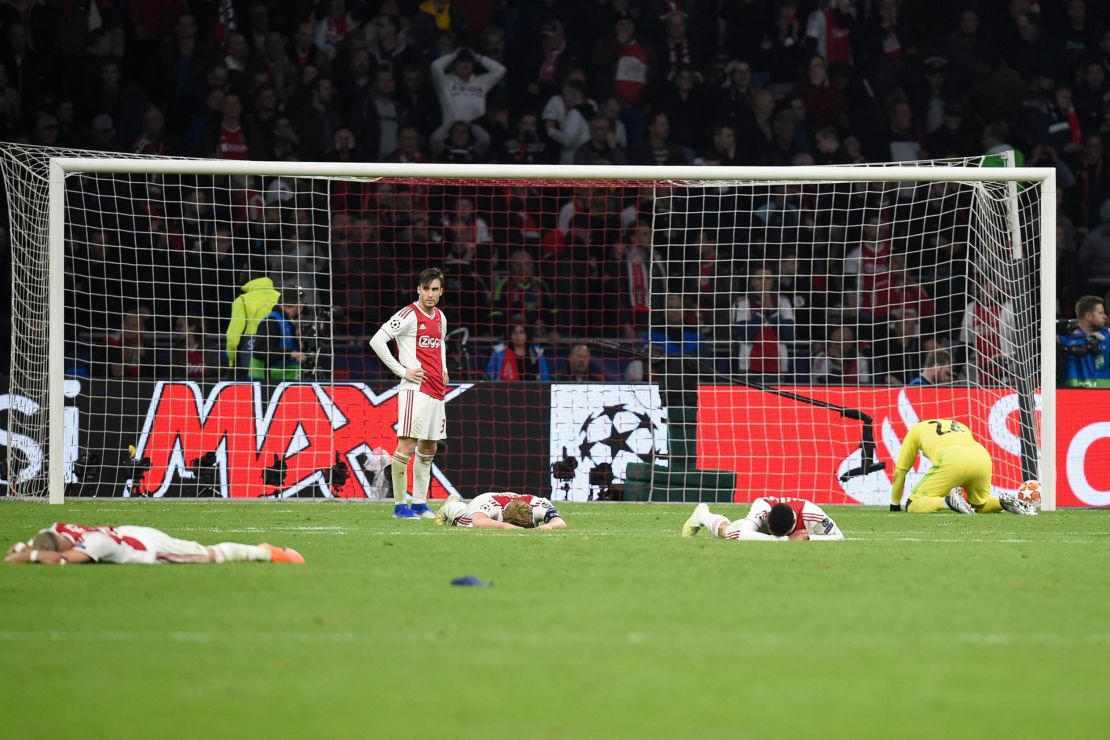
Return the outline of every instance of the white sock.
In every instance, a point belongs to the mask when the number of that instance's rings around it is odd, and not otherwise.
[[[717,530],[723,522],[727,526],[730,520],[726,517],[722,515],[714,514],[707,510],[698,513],[698,523],[707,529],[712,536],[717,536]]]
[[[224,542],[211,547],[215,554],[217,563],[241,561],[265,562],[271,560],[269,551],[259,546],[228,542]]]
[[[414,465],[413,504],[426,504],[427,497],[430,484],[432,462],[435,456],[434,453],[429,455],[416,451],[416,464]]]
[[[395,504],[404,504],[407,491],[407,470],[410,459],[408,455],[395,451],[391,466],[392,487]]]

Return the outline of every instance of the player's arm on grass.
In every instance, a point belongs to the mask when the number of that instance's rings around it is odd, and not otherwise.
[[[745,541],[787,541],[788,537],[779,537],[761,532],[759,523],[750,518],[744,517],[737,526],[737,534],[734,539]]]
[[[522,528],[509,523],[496,520],[481,512],[475,512],[471,518],[471,526],[475,528],[488,528],[511,529],[522,529]]]
[[[553,516],[550,520],[536,527],[537,530],[549,530],[566,529],[567,527],[566,522],[559,516]]]
[[[17,543],[9,549],[4,561],[6,563],[38,563],[50,565],[69,564],[80,564],[94,562],[90,556],[80,550],[72,549],[62,551],[36,550],[23,543]]]
[[[905,485],[906,475],[916,461],[920,445],[918,437],[918,425],[911,428],[903,442],[895,466],[895,470],[892,485],[890,511],[901,511],[901,502]]]

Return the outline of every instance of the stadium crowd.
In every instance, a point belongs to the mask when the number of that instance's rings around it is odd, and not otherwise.
[[[843,164],[980,156],[1015,149],[1019,162],[1058,169],[1057,288],[1060,318],[1070,318],[1080,295],[1103,296],[1110,285],[1110,175],[1103,143],[1110,134],[1110,5],[1096,2],[868,0],[320,0],[65,0],[0,1],[0,139],[18,143],[143,154],[296,161],[745,165]],[[781,381],[903,384],[942,378],[1007,383],[1023,321],[1005,289],[1015,278],[964,258],[975,247],[965,191],[944,184],[882,189],[756,188],[654,193],[639,187],[540,188],[519,182],[505,185],[320,182],[291,178],[73,183],[69,240],[71,355],[73,372],[130,376],[182,373],[199,378],[218,376],[228,309],[246,280],[264,276],[305,296],[301,338],[333,352],[339,377],[378,372],[360,339],[413,294],[413,276],[427,264],[443,266],[450,326],[469,328],[471,343],[454,347],[455,377],[524,378],[642,378],[651,365],[595,355],[582,340],[607,338],[670,356],[696,356],[718,369]]]

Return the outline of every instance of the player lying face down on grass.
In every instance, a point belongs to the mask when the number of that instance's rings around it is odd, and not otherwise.
[[[547,530],[564,529],[568,526],[548,499],[532,495],[509,492],[486,492],[467,503],[454,496],[450,497],[436,514],[436,524],[443,526],[508,529],[528,529]]]
[[[40,531],[28,542],[18,542],[8,549],[4,563],[37,563],[55,565],[99,563],[132,564],[191,563],[220,563],[240,561],[303,563],[304,559],[296,550],[266,544],[250,545],[228,542],[207,546],[192,541],[175,538],[157,529],[138,526],[89,526],[58,522]]]
[[[731,522],[726,516],[711,513],[706,503],[699,504],[683,526],[681,532],[683,537],[695,537],[703,528],[713,536],[729,540],[746,541],[765,541],[814,540],[837,541],[843,540],[844,536],[835,523],[820,507],[806,500],[793,498],[765,497],[756,499],[745,517]]]
[[[1010,494],[992,495],[992,460],[989,453],[962,423],[948,419],[932,419],[919,422],[911,427],[904,440],[896,462],[891,492],[890,511],[901,511],[906,474],[916,464],[918,451],[933,464],[913,488],[903,510],[915,513],[930,513],[947,508],[962,514],[991,513],[1005,510],[1020,515],[1037,515],[1034,506]],[[961,486],[966,492],[966,500],[959,490]]]

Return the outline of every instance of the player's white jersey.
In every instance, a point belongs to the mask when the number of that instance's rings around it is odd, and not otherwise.
[[[76,549],[82,551],[95,562],[122,564],[153,564],[165,562],[208,562],[207,548],[195,542],[174,538],[157,529],[137,526],[88,526],[58,522],[49,529],[73,542]]]
[[[413,303],[401,309],[381,327],[382,331],[397,342],[398,360],[404,368],[421,367],[425,373],[423,384],[401,379],[400,390],[418,390],[441,401],[447,393],[444,379],[446,364],[446,351],[443,339],[447,332],[445,315],[437,307],[429,317],[417,303]]]
[[[771,535],[767,520],[768,514],[773,506],[780,503],[788,504],[795,512],[796,519],[795,532],[805,529],[811,537],[830,538],[842,538],[842,534],[833,520],[817,505],[804,499],[780,497],[765,497],[754,500],[745,518],[736,522],[726,530],[726,539],[743,539],[743,530],[755,531],[765,535]]]
[[[512,500],[522,500],[531,506],[534,526],[538,526],[560,516],[558,512],[548,499],[536,496],[511,492],[486,492],[471,500],[456,520],[455,525],[461,527],[468,527],[473,526],[473,515],[479,512],[496,521],[503,521],[503,510]]]

